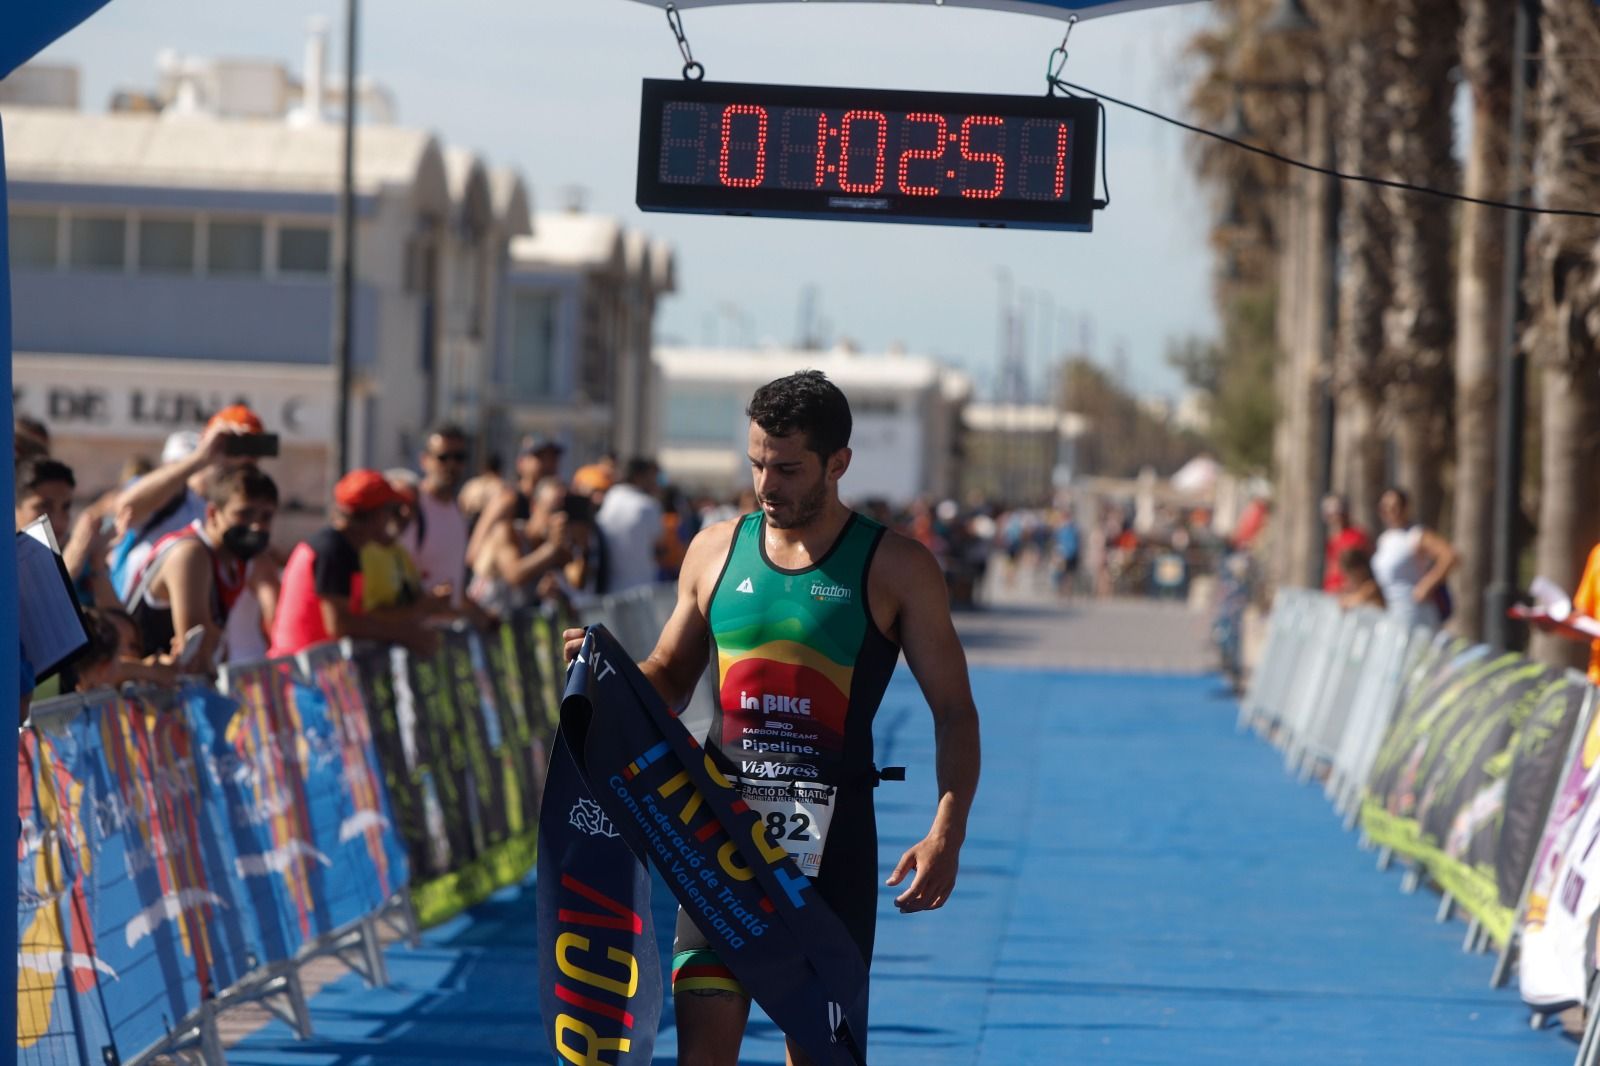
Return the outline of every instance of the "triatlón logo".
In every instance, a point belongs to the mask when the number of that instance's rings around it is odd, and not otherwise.
[[[754,594],[754,590],[752,580],[747,576],[736,588],[737,592],[749,594]]]

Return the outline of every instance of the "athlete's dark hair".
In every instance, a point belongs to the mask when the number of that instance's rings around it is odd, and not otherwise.
[[[220,510],[236,498],[243,498],[249,501],[279,503],[279,494],[275,481],[268,475],[253,465],[244,465],[228,471],[214,481],[207,496],[208,502]]]
[[[15,502],[18,504],[41,485],[49,483],[64,483],[75,490],[76,484],[73,472],[66,464],[46,456],[35,456],[22,461],[15,466]]]
[[[437,438],[444,440],[459,440],[465,442],[469,439],[467,434],[463,427],[454,423],[441,423],[430,428],[426,440]]]
[[[756,390],[746,411],[747,416],[769,435],[776,437],[789,437],[797,433],[805,434],[807,447],[825,459],[849,445],[853,418],[846,397],[821,371],[806,370],[769,382]]]

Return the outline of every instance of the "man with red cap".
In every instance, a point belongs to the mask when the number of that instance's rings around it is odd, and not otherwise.
[[[418,655],[431,655],[438,646],[438,634],[412,618],[381,611],[363,613],[361,548],[382,539],[405,499],[377,470],[357,469],[343,476],[334,488],[334,511],[331,524],[296,546],[285,565],[269,654],[274,657],[294,654],[311,645],[344,637],[401,644]]]

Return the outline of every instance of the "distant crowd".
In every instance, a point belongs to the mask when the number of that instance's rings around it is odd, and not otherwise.
[[[91,646],[65,669],[36,686],[24,660],[23,692],[35,698],[125,683],[174,684],[184,675],[211,676],[222,665],[291,654],[323,641],[345,638],[393,643],[429,655],[445,622],[487,627],[516,609],[555,600],[578,608],[600,595],[675,578],[688,542],[701,526],[754,503],[691,502],[663,484],[655,460],[604,455],[564,477],[562,443],[533,436],[522,440],[508,476],[492,458],[469,478],[470,438],[460,426],[440,425],[428,432],[415,471],[357,469],[335,483],[327,525],[297,544],[283,545],[273,540],[280,493],[260,463],[277,445],[254,411],[237,405],[218,412],[203,429],[170,435],[157,463],[130,459],[119,485],[73,513],[78,484],[72,468],[52,457],[47,428],[22,417],[15,425],[15,518],[19,531],[37,522],[51,532],[83,608]]]

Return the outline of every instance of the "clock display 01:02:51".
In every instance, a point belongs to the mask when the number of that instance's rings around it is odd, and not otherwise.
[[[1073,124],[1069,118],[780,106],[734,102],[696,102],[677,100],[662,107],[659,180],[664,184],[714,188],[807,191],[859,196],[1062,202],[1071,198]]]

